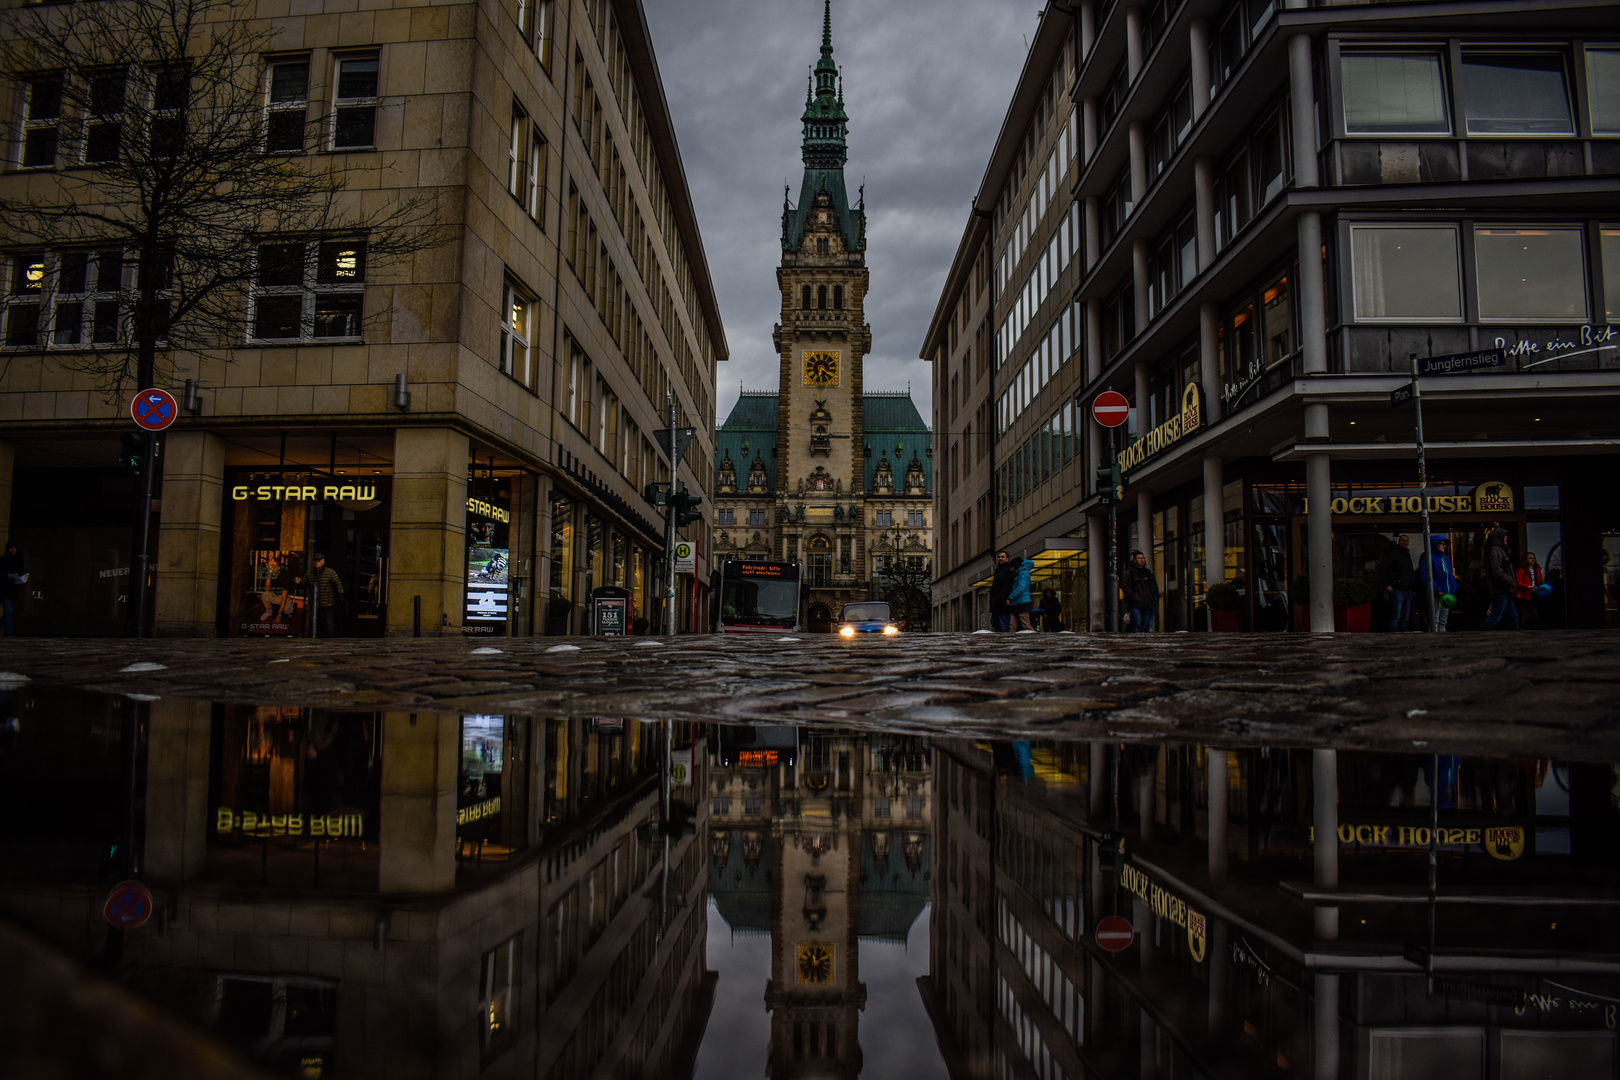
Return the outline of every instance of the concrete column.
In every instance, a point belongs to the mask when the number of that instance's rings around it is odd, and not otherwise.
[[[1211,98],[1211,86],[1212,82],[1209,51],[1209,29],[1207,20],[1201,17],[1192,19],[1189,26],[1189,34],[1191,54],[1191,84],[1193,115],[1195,122],[1207,108]]]
[[[383,893],[433,893],[451,888],[455,883],[456,789],[460,747],[460,720],[456,717],[423,713],[410,715],[391,713],[384,716],[380,803],[378,888]]]
[[[1152,839],[1155,823],[1154,819],[1156,778],[1155,768],[1150,767],[1143,770],[1136,778],[1136,795],[1140,837],[1144,842]],[[1136,926],[1145,928],[1146,922],[1138,921]]]
[[[1299,249],[1299,293],[1301,320],[1302,368],[1306,375],[1327,373],[1328,367],[1325,316],[1324,283],[1322,264],[1322,238],[1320,213],[1308,211],[1300,214],[1297,220],[1297,233]]]
[[[1080,12],[1081,57],[1077,63],[1077,74],[1085,59],[1089,57],[1096,41],[1096,25],[1095,8],[1093,0],[1084,0],[1079,6]]]
[[[1100,260],[1100,209],[1098,197],[1094,196],[1085,196],[1083,205],[1085,266],[1088,271]],[[1088,322],[1095,327],[1097,320],[1091,313],[1093,309],[1100,310],[1100,303],[1096,301],[1088,301]]]
[[[15,449],[12,443],[0,439],[0,545],[10,536],[11,510],[15,457]]]
[[[1148,241],[1143,238],[1136,238],[1132,244],[1135,331],[1139,333],[1144,331],[1151,319],[1150,294],[1149,296],[1150,276],[1149,266],[1150,256]]]
[[[390,549],[391,578],[388,599],[388,629],[391,634],[409,635],[412,628],[412,597],[422,596],[423,634],[459,633],[464,608],[466,483],[470,445],[465,434],[446,428],[399,428],[395,436],[395,468],[392,499]]]
[[[1098,515],[1088,518],[1088,554],[1089,628],[1098,631],[1106,630],[1107,621],[1107,519],[1106,515]]]
[[[1145,196],[1149,182],[1147,159],[1147,139],[1144,122],[1134,119],[1128,126],[1128,143],[1131,184],[1131,198],[1133,210]]]
[[[1208,1033],[1209,1041],[1216,1043],[1222,1040],[1228,1020],[1227,1002],[1231,985],[1231,925],[1223,918],[1211,915],[1208,919],[1208,950],[1207,955],[1209,966]]]
[[[1228,866],[1229,775],[1228,770],[1228,754],[1226,750],[1209,749],[1207,753],[1206,771],[1207,787],[1207,865],[1210,882],[1217,883],[1224,880]]]
[[[1194,160],[1195,202],[1195,226],[1198,266],[1200,273],[1214,261],[1217,252],[1215,215],[1217,210],[1214,193],[1215,161],[1208,157],[1201,157]]]
[[[1222,458],[1212,454],[1203,458],[1204,529],[1205,533],[1205,572],[1207,584],[1217,584],[1226,581],[1224,538],[1224,474]]]
[[[1139,491],[1136,498],[1139,546],[1146,556],[1148,568],[1154,571],[1155,564],[1152,525],[1152,495],[1146,491]],[[1153,616],[1156,627],[1160,622],[1157,611]],[[1161,597],[1164,582],[1160,579]]]
[[[1142,9],[1136,6],[1126,8],[1127,75],[1129,81],[1134,83],[1141,70],[1143,62],[1142,19]]]
[[[1088,164],[1096,150],[1098,139],[1098,115],[1096,98],[1092,95],[1082,99],[1081,105],[1083,162]]]
[[[1103,817],[1107,803],[1108,766],[1107,761],[1108,744],[1100,741],[1093,741],[1088,744],[1089,748],[1089,796],[1088,813],[1094,824]]]
[[[1135,433],[1139,438],[1144,436],[1152,425],[1149,404],[1149,367],[1147,361],[1139,361],[1133,367],[1134,385],[1134,411]]]
[[[1339,1080],[1341,1075],[1340,1062],[1340,1027],[1339,1018],[1340,978],[1339,974],[1317,973],[1314,978],[1314,1080]]]
[[[1219,369],[1219,313],[1216,303],[1202,303],[1199,308],[1199,351],[1200,383],[1204,399],[1202,403],[1205,422],[1212,423],[1222,418],[1224,411],[1221,377]]]
[[[1307,537],[1308,549],[1307,572],[1312,584],[1310,592],[1310,632],[1333,632],[1332,576],[1331,467],[1327,453],[1312,453],[1305,456],[1308,510],[1307,515]],[[1328,441],[1328,406],[1319,403],[1305,406],[1305,442],[1310,443]]]
[[[1336,751],[1331,749],[1312,750],[1313,772],[1314,884],[1320,890],[1335,890],[1339,887],[1338,810],[1338,795]],[[1338,907],[1334,905],[1319,905],[1315,911],[1316,934],[1320,939],[1335,939],[1338,935]]]
[[[1085,302],[1085,331],[1086,377],[1089,384],[1100,377],[1104,364],[1102,353],[1101,328],[1101,300],[1088,298]],[[1094,213],[1096,199],[1088,198],[1087,202],[1089,223],[1095,224]],[[1089,250],[1094,243],[1095,232],[1088,226],[1087,242]]]
[[[170,697],[150,702],[147,755],[144,856],[145,878],[153,883],[178,884],[195,877],[202,867],[209,826],[209,759],[211,736],[211,706],[206,702],[192,702]]]
[[[1313,74],[1312,69],[1312,43],[1309,34],[1300,33],[1289,37],[1289,62],[1291,106],[1291,129],[1293,152],[1294,182],[1296,187],[1318,187],[1317,139]]]
[[[158,533],[155,581],[154,636],[215,637],[217,630],[225,445],[219,436],[203,431],[178,431],[165,436],[162,459],[163,483],[161,525]]]

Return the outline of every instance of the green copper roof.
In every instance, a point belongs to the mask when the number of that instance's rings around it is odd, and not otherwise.
[[[778,418],[778,394],[771,392],[743,392],[731,412],[717,430],[715,459],[718,479],[719,466],[729,457],[736,468],[739,488],[746,488],[748,469],[754,459],[759,458],[765,469],[768,489],[775,491],[775,448]]]
[[[782,244],[785,251],[797,250],[804,238],[805,223],[818,197],[825,193],[836,216],[846,250],[864,251],[864,209],[850,207],[842,171],[847,158],[847,123],[841,81],[833,55],[830,22],[830,0],[825,0],[823,35],[819,59],[813,68],[802,118],[803,134],[801,154],[805,170],[797,207],[784,204]]]
[[[865,446],[871,447],[871,456],[864,459],[866,491],[872,488],[878,462],[885,457],[891,462],[897,487],[903,485],[906,468],[914,457],[922,464],[927,489],[932,492],[931,432],[907,391],[871,391],[863,395]],[[739,487],[746,486],[748,467],[757,456],[765,467],[769,489],[776,491],[776,445],[779,395],[774,392],[744,392],[716,431],[716,469],[729,456],[737,470]]]

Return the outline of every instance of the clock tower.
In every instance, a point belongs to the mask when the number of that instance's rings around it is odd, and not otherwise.
[[[775,482],[785,511],[778,558],[805,563],[811,570],[811,602],[819,599],[833,610],[854,595],[865,553],[852,511],[865,493],[863,362],[872,338],[863,318],[868,284],[864,206],[850,206],[843,170],[847,157],[847,123],[840,74],[833,59],[829,0],[825,7],[820,56],[812,71],[801,121],[803,176],[797,204],[784,201],[778,280],[782,311],[772,336],[780,363]]]

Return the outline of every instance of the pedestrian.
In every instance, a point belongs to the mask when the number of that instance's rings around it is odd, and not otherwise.
[[[1057,632],[1063,629],[1061,618],[1062,604],[1054,589],[1049,587],[1042,590],[1042,602],[1041,606],[1043,629],[1047,632]]]
[[[3,636],[15,636],[14,620],[16,606],[23,594],[22,586],[29,580],[25,562],[15,541],[7,541],[4,555],[0,555],[0,622],[3,626]]]
[[[1008,607],[1011,617],[1011,629],[1016,632],[1034,632],[1035,626],[1031,612],[1034,607],[1030,589],[1030,575],[1034,568],[1034,562],[1028,559],[1010,560],[1009,564],[1015,567],[1014,583],[1008,598]]]
[[[1008,552],[1004,550],[996,553],[995,558],[996,568],[993,575],[989,600],[990,608],[991,630],[998,632],[1007,632],[1011,629],[1010,624],[1011,616],[1008,605],[1008,599],[1016,582],[1018,568],[1011,563]]]
[[[1533,630],[1537,628],[1539,620],[1539,597],[1537,591],[1544,583],[1542,571],[1533,552],[1525,552],[1516,575],[1516,591],[1515,604],[1522,629]]]
[[[1449,554],[1449,539],[1442,535],[1431,536],[1431,552],[1420,558],[1418,572],[1419,581],[1433,592],[1435,617],[1433,629],[1441,633],[1447,630],[1450,609],[1442,601],[1443,596],[1450,595],[1454,601],[1458,585]]]
[[[1144,633],[1152,630],[1159,597],[1159,588],[1152,571],[1147,565],[1145,555],[1141,550],[1132,551],[1131,559],[1124,571],[1122,586],[1131,632]]]
[[[318,553],[314,557],[313,572],[309,580],[310,590],[317,606],[319,637],[339,637],[337,630],[337,607],[344,595],[343,585],[336,571],[326,565],[324,554]]]
[[[1505,620],[1505,629],[1517,630],[1519,625],[1517,610],[1514,602],[1518,587],[1513,561],[1508,548],[1508,536],[1505,529],[1494,527],[1488,533],[1485,550],[1485,579],[1491,598],[1486,613],[1478,628],[1482,631],[1493,629]]]
[[[1416,575],[1410,552],[1410,540],[1408,535],[1403,534],[1398,537],[1397,547],[1390,551],[1379,568],[1389,609],[1388,631],[1393,632],[1406,632],[1413,610],[1413,588]]]

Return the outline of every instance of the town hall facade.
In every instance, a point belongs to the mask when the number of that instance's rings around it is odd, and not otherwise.
[[[811,627],[821,627],[848,601],[886,598],[891,584],[900,580],[926,588],[932,573],[932,434],[907,393],[864,390],[864,363],[873,339],[863,313],[868,287],[864,198],[851,207],[844,180],[848,129],[841,80],[833,60],[829,9],[824,16],[823,39],[802,119],[804,176],[797,205],[784,201],[781,262],[777,270],[782,312],[772,336],[779,360],[778,391],[745,391],[717,432],[714,557],[790,561],[805,567]]]

